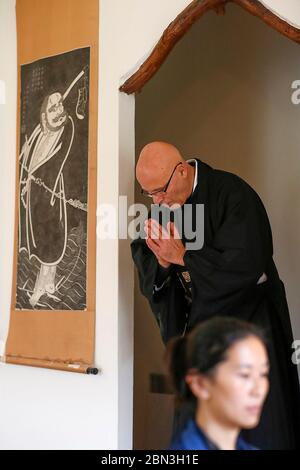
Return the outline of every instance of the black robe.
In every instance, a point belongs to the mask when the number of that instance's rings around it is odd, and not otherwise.
[[[267,397],[259,425],[252,430],[243,431],[245,438],[254,445],[262,449],[300,449],[300,393],[297,369],[291,359],[293,337],[284,285],[280,279],[273,258],[272,235],[268,217],[262,202],[256,192],[244,181],[236,175],[212,168],[198,159],[198,183],[192,195],[185,203],[204,204],[204,246],[198,250],[187,250],[184,256],[185,268],[190,273],[192,289],[192,304],[189,306],[177,273],[179,266],[173,266],[167,281],[159,291],[154,290],[159,272],[159,266],[155,256],[148,248],[143,238],[135,239],[131,245],[133,259],[138,269],[141,293],[146,296],[160,328],[162,338],[165,343],[174,336],[182,334],[188,317],[188,331],[199,322],[217,315],[232,316],[255,324],[263,328],[268,340],[268,349],[271,366],[270,373],[270,391]],[[267,282],[256,284],[264,272],[267,276]]]

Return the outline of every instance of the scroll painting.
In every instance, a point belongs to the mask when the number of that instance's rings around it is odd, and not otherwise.
[[[87,199],[88,177],[88,125],[89,71],[89,48],[84,48],[40,60],[21,66],[21,136],[19,162],[19,201],[17,287],[16,309],[71,310],[86,310]]]
[[[53,0],[49,3],[45,0],[17,0],[18,94],[17,137],[15,242],[10,322],[4,360],[10,363],[81,372],[88,372],[94,365],[96,225],[97,110],[98,68],[99,0]]]

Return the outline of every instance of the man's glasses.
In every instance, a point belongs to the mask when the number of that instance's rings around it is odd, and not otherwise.
[[[180,163],[177,163],[173,170],[171,175],[165,186],[163,187],[150,192],[148,192],[143,189],[141,189],[141,193],[146,196],[151,197],[152,197],[160,193],[166,193],[169,185],[174,174],[176,169],[182,162],[178,162]]]

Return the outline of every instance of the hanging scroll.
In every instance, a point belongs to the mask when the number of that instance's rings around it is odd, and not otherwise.
[[[94,349],[95,296],[96,139],[97,135],[97,81],[98,1],[65,0],[52,2],[28,0],[17,0],[18,66],[18,86],[17,149],[17,178],[14,268],[10,325],[5,356],[6,362],[84,372],[89,371],[93,363]]]

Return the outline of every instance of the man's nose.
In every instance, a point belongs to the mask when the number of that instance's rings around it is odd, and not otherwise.
[[[154,204],[160,204],[163,200],[163,195],[161,194],[159,195],[154,195],[152,196]]]

